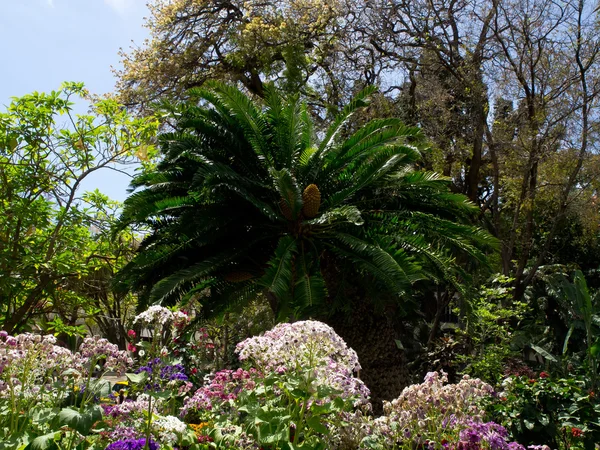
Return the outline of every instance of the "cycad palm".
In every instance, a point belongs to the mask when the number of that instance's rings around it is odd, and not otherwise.
[[[338,116],[332,125],[317,139],[308,109],[297,98],[285,99],[271,89],[262,103],[255,103],[236,88],[222,84],[191,92],[198,102],[172,108],[176,132],[161,135],[161,146],[164,157],[153,172],[136,177],[132,186],[143,189],[128,197],[121,220],[122,225],[144,223],[152,228],[138,255],[120,276],[132,289],[145,293],[142,297],[151,302],[171,303],[207,287],[212,294],[203,302],[207,313],[216,313],[263,290],[275,301],[279,315],[310,312],[327,298],[327,286],[322,271],[322,260],[350,263],[355,272],[369,278],[379,287],[401,299],[415,281],[425,278],[443,279],[460,287],[457,277],[466,276],[454,259],[458,253],[468,254],[474,262],[485,263],[484,249],[494,244],[489,235],[463,222],[473,210],[465,197],[449,193],[447,180],[435,174],[415,171],[414,164],[420,157],[418,146],[423,140],[418,130],[393,119],[373,120],[348,136],[349,119],[363,105],[372,89],[363,90]],[[307,218],[308,206],[303,204],[303,192],[310,184],[312,193],[320,192],[322,202],[311,201],[317,216]]]

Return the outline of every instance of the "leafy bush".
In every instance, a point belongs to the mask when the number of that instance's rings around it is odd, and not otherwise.
[[[538,378],[531,378],[523,376],[512,376],[505,379],[502,385],[504,389],[487,407],[491,417],[505,426],[513,438],[527,444],[541,441],[555,448],[568,449],[595,449],[594,444],[600,442],[600,405],[595,392],[589,389],[589,380],[579,377],[554,379],[545,372],[541,372]]]

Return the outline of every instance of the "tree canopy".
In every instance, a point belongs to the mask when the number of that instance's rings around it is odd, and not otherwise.
[[[73,309],[67,308],[79,294],[68,287],[117,258],[101,232],[107,230],[104,219],[111,208],[109,200],[99,192],[82,194],[80,190],[82,182],[91,174],[102,169],[119,169],[113,166],[137,160],[135,153],[153,153],[149,143],[157,130],[157,121],[150,118],[133,118],[114,100],[91,100],[89,114],[73,114],[74,100],[90,101],[90,96],[81,83],[66,83],[58,90],[48,94],[36,93],[13,99],[6,112],[0,113],[0,252],[0,308],[3,328],[9,331],[21,328],[32,318],[48,312],[64,312],[69,316],[78,314],[78,303]]]

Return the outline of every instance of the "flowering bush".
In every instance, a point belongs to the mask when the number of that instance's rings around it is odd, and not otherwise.
[[[139,340],[135,346],[135,340],[138,336],[135,330],[130,330],[127,335],[131,341],[129,346],[129,350],[134,352],[140,349],[138,356],[142,361],[170,355],[169,347],[173,347],[173,343],[179,336],[192,319],[187,313],[180,311],[172,311],[162,306],[154,305],[149,308],[135,317],[134,324],[141,327],[149,333],[151,337],[150,342]]]
[[[357,356],[331,328],[321,322],[305,321],[292,324],[281,324],[261,336],[247,339],[237,345],[240,360],[249,365],[248,369],[226,370],[217,373],[187,401],[181,411],[182,416],[194,421],[202,420],[214,423],[212,436],[219,445],[234,448],[257,448],[271,445],[275,448],[288,448],[291,444],[314,448],[325,440],[332,430],[341,425],[344,412],[352,412],[356,406],[368,404],[368,390],[361,381],[353,376],[353,372],[360,369]]]
[[[262,336],[250,338],[238,344],[236,350],[239,354],[240,360],[244,361],[248,360],[258,369],[264,373],[272,372],[283,373],[287,371],[297,372],[309,367],[313,372],[315,387],[326,386],[335,390],[343,398],[355,397],[358,403],[366,403],[369,396],[369,390],[360,379],[353,376],[361,368],[355,351],[348,347],[346,343],[336,334],[332,328],[323,323],[315,321],[299,321],[301,322],[279,324]]]
[[[480,402],[493,393],[492,387],[478,379],[473,379],[466,375],[458,384],[447,384],[447,377],[445,373],[431,372],[426,375],[423,383],[405,388],[399,397],[391,402],[384,402],[384,415],[374,420],[372,434],[363,440],[362,446],[368,448],[376,443],[384,448],[402,448],[411,449],[415,447],[438,449],[458,449],[525,450],[520,444],[508,442],[508,433],[503,427],[493,422],[484,422],[485,411]]]
[[[74,355],[74,364],[78,365],[91,374],[95,370],[108,371],[114,371],[119,375],[125,372],[125,370],[133,365],[133,359],[124,351],[120,351],[117,345],[111,343],[106,339],[96,336],[85,338],[79,349],[79,352]]]

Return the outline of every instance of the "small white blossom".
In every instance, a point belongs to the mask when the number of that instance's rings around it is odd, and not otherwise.
[[[164,416],[154,421],[153,425],[162,443],[169,445],[174,445],[178,442],[179,438],[187,429],[187,425],[176,417],[172,416]]]

